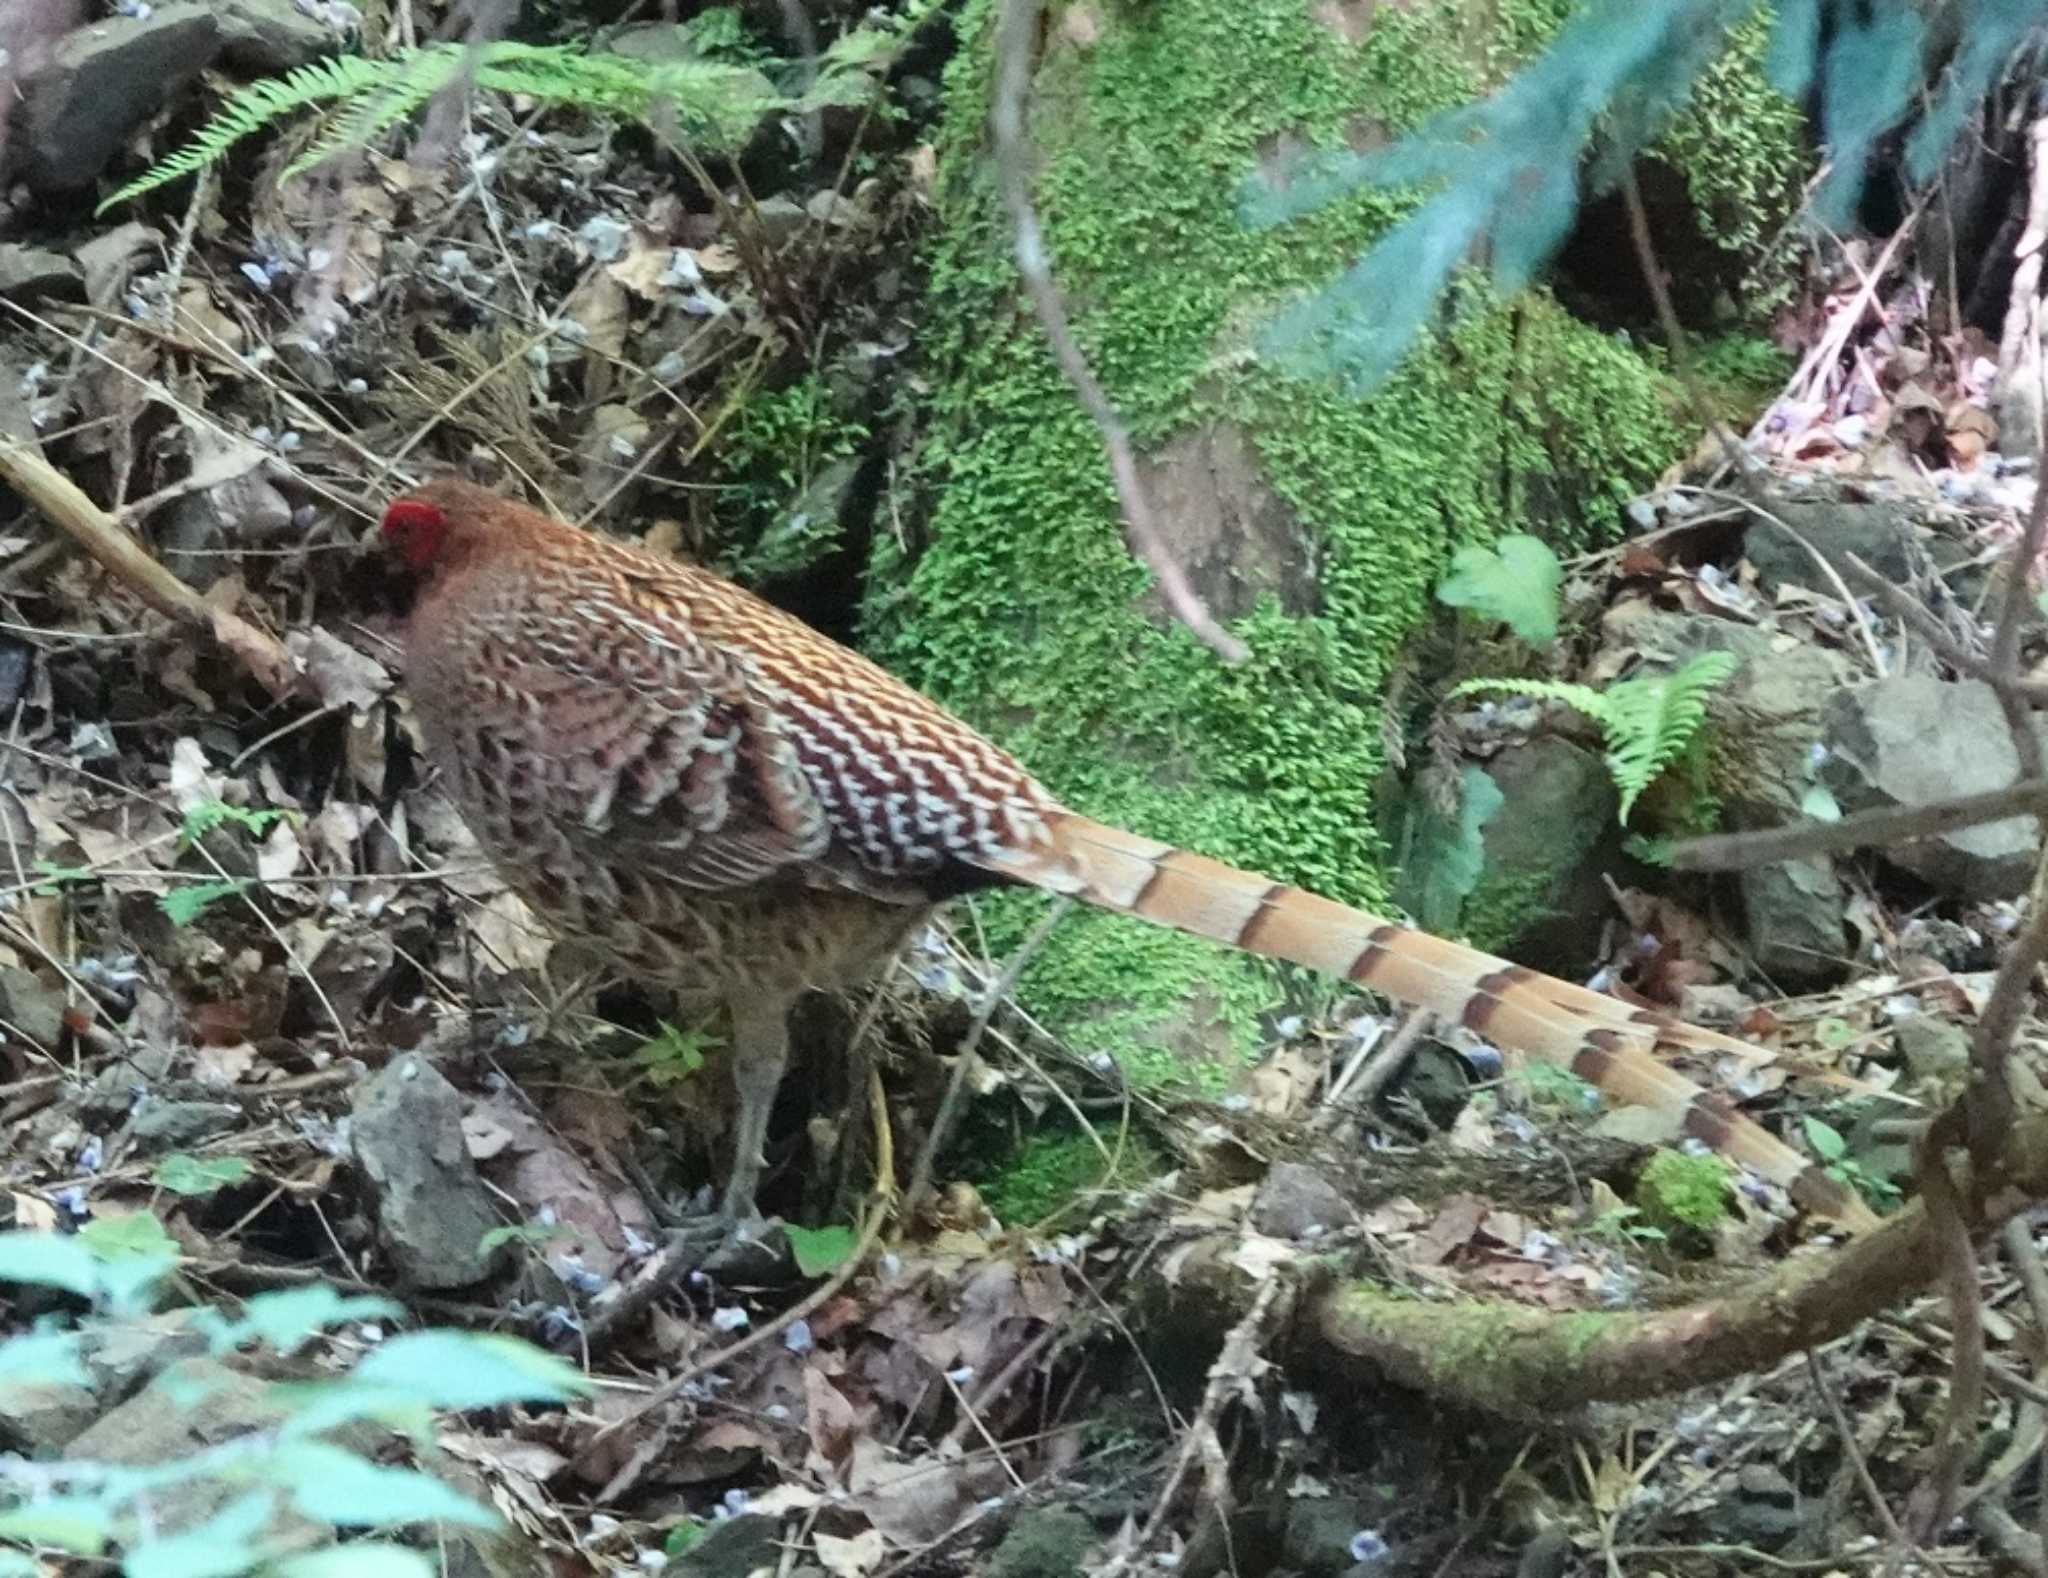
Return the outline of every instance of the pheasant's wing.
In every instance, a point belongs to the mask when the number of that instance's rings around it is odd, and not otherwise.
[[[543,627],[509,628],[489,620],[479,639],[449,645],[450,661],[418,687],[441,692],[440,714],[458,736],[444,764],[468,776],[464,800],[496,808],[497,835],[513,849],[569,848],[595,859],[643,858],[671,881],[712,890],[743,886],[827,855],[829,824],[774,708],[733,656],[674,631],[657,641],[628,622],[594,615],[565,619],[557,609]]]

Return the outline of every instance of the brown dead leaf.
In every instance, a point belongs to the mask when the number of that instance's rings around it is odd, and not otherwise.
[[[1228,1260],[1255,1282],[1263,1281],[1277,1269],[1299,1261],[1300,1251],[1288,1242],[1248,1230],[1231,1252]]]
[[[1327,1061],[1305,1046],[1283,1045],[1263,1060],[1239,1082],[1252,1110],[1263,1116],[1286,1118],[1300,1114],[1311,1104],[1320,1085]]]
[[[522,900],[508,890],[500,890],[474,913],[471,930],[481,959],[496,971],[538,970],[544,965],[552,945],[551,938]]]
[[[735,249],[722,243],[715,243],[696,249],[695,255],[698,267],[703,273],[724,275],[738,272],[741,266],[741,258]]]
[[[937,157],[934,145],[925,141],[917,145],[905,158],[909,179],[909,187],[921,201],[930,202],[935,192],[937,174]]]
[[[1440,1265],[1470,1243],[1488,1209],[1487,1204],[1472,1194],[1458,1194],[1450,1197],[1442,1203],[1433,1221],[1407,1247],[1406,1257],[1410,1263],[1420,1265]]]
[[[344,642],[323,627],[315,626],[308,630],[293,630],[285,644],[305,682],[305,689],[323,705],[367,713],[393,684],[392,676],[381,663]]]
[[[803,1374],[807,1436],[822,1468],[833,1478],[839,1478],[850,1459],[859,1425],[859,1416],[852,1403],[825,1373],[820,1364],[805,1365]]]
[[[626,242],[624,255],[606,267],[605,272],[623,288],[646,301],[657,302],[667,296],[674,287],[677,248],[637,226],[632,229]]]
[[[876,1528],[898,1547],[913,1549],[933,1542],[953,1528],[1002,1474],[999,1466],[988,1460],[950,1461],[932,1454],[899,1462],[873,1437],[862,1437],[854,1446],[847,1482],[850,1498]]]
[[[238,1083],[256,1063],[257,1049],[248,1041],[227,1044],[204,1044],[195,1048],[193,1056],[195,1076],[203,1083],[226,1087]]]
[[[1398,1196],[1381,1203],[1362,1215],[1359,1221],[1366,1231],[1383,1238],[1405,1237],[1419,1231],[1429,1220],[1427,1211],[1413,1200],[1403,1196]]]
[[[1249,1183],[1234,1188],[1204,1191],[1193,1204],[1176,1213],[1168,1222],[1172,1228],[1204,1232],[1231,1228],[1241,1220],[1250,1207],[1257,1185]]]
[[[841,1538],[819,1532],[813,1538],[814,1550],[820,1564],[834,1578],[862,1578],[879,1567],[886,1553],[885,1541],[879,1530],[871,1528],[852,1538]]]

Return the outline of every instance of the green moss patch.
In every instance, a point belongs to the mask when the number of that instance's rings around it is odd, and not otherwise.
[[[1384,391],[1363,403],[1261,367],[1247,350],[1251,328],[1288,295],[1330,279],[1409,205],[1399,194],[1365,193],[1280,231],[1247,233],[1234,216],[1244,176],[1286,139],[1327,143],[1404,128],[1475,91],[1498,64],[1470,50],[1469,19],[1448,3],[1381,9],[1365,42],[1349,46],[1317,25],[1303,0],[1176,0],[1171,6],[1111,6],[1086,48],[1055,32],[1039,80],[1039,201],[1058,275],[1090,363],[1145,448],[1215,423],[1242,431],[1268,486],[1294,513],[1318,597],[1292,614],[1269,597],[1232,623],[1255,655],[1234,671],[1145,605],[1148,579],[1126,548],[1101,446],[1022,303],[982,144],[990,51],[987,5],[969,5],[951,72],[926,347],[933,389],[922,475],[931,492],[926,535],[913,558],[892,537],[878,544],[866,617],[877,654],[1005,743],[1078,809],[1366,906],[1384,903],[1386,884],[1369,804],[1382,765],[1380,691],[1400,644],[1430,611],[1432,587],[1452,548],[1511,530],[1535,531],[1566,551],[1613,536],[1619,499],[1648,480],[1681,449],[1671,393],[1653,357],[1573,321],[1541,293],[1507,307],[1468,287]],[[1277,975],[1205,945],[1112,917],[1077,913],[1024,976],[1026,1004],[1085,1047],[1112,1051],[1142,1078],[1182,1065],[1190,1036],[1229,1059],[1253,1044],[1259,1013],[1280,999]],[[1010,898],[982,906],[993,946],[1015,943],[1035,901]]]

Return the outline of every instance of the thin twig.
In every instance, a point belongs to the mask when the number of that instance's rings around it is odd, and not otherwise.
[[[1164,1523],[1194,1461],[1216,1445],[1216,1424],[1226,1403],[1242,1391],[1257,1356],[1258,1343],[1274,1305],[1283,1290],[1284,1278],[1269,1274],[1244,1316],[1227,1332],[1217,1356],[1209,1368],[1206,1388],[1195,1418],[1184,1433],[1176,1459],[1144,1525],[1129,1549],[1115,1553],[1100,1578],[1118,1578],[1140,1559]],[[1219,1496],[1211,1509],[1220,1518],[1228,1513]]]
[[[1827,1384],[1814,1351],[1809,1348],[1804,1355],[1810,1384],[1827,1409],[1845,1453],[1859,1484],[1888,1535],[1897,1544],[1903,1546],[1911,1543],[1875,1481],[1864,1453],[1856,1440],[1854,1428],[1833,1388]]]
[[[1920,1504],[1911,1525],[1918,1544],[1930,1543],[1948,1523],[1976,1435],[1984,1388],[1985,1339],[1974,1248],[1947,1152],[1950,1138],[1960,1138],[1960,1110],[1952,1107],[1930,1130],[1921,1147],[1918,1183],[1947,1285],[1952,1332],[1953,1358],[1947,1409],[1936,1443],[1936,1461],[1914,1498]],[[1905,1553],[1901,1550],[1887,1572],[1897,1571]]]
[[[1219,625],[1168,549],[1152,515],[1126,429],[1077,345],[1058,286],[1051,275],[1046,244],[1030,192],[1024,113],[1042,0],[1006,0],[997,42],[998,74],[991,117],[1000,182],[1013,222],[1016,260],[1056,361],[1101,434],[1124,513],[1127,541],[1153,574],[1165,605],[1194,635],[1231,664],[1245,661],[1250,649]]]
[[[2048,786],[2038,781],[2024,781],[2005,788],[1919,806],[1884,808],[1848,815],[1835,822],[1805,821],[1778,828],[1702,836],[1677,843],[1671,853],[1672,868],[1683,871],[1728,871],[1855,848],[1904,843],[2019,815],[2048,815]]]
[[[980,1042],[997,1007],[1009,996],[1022,972],[1072,904],[1063,896],[1042,916],[984,992],[958,1054],[952,1076],[919,1153],[905,1197],[905,1216],[908,1220],[921,1208],[933,1175],[937,1155],[962,1096],[968,1073],[975,1062]]]
[[[1761,468],[1755,458],[1744,451],[1736,437],[1719,418],[1698,379],[1691,360],[1689,340],[1676,313],[1663,270],[1657,261],[1647,216],[1632,168],[1624,170],[1619,183],[1629,221],[1630,233],[1640,267],[1663,332],[1675,374],[1694,409],[1695,417],[1711,432],[1722,450],[1726,464],[1738,473],[1751,473]]]

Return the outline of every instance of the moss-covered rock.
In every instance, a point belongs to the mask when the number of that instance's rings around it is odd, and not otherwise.
[[[1275,232],[1244,231],[1234,201],[1245,175],[1284,144],[1381,138],[1477,91],[1542,34],[1543,7],[1522,7],[1512,23],[1440,0],[1376,11],[1355,43],[1328,21],[1354,9],[1283,0],[1176,0],[1172,5],[1100,4],[1055,14],[1036,81],[1037,200],[1082,346],[1143,449],[1158,458],[1236,449],[1267,496],[1236,510],[1259,539],[1258,596],[1216,599],[1254,656],[1231,670],[1158,612],[1123,537],[1101,446],[1021,300],[983,146],[991,57],[988,5],[969,4],[949,76],[928,334],[933,419],[923,455],[931,509],[914,555],[892,536],[878,543],[866,616],[869,642],[882,659],[1003,740],[1077,808],[1357,903],[1382,903],[1386,886],[1368,804],[1384,762],[1379,694],[1401,642],[1429,612],[1432,587],[1451,549],[1510,530],[1533,530],[1567,551],[1614,535],[1619,500],[1680,452],[1671,392],[1653,357],[1570,318],[1540,291],[1508,307],[1463,286],[1436,339],[1417,348],[1383,392],[1362,402],[1260,365],[1250,331],[1286,295],[1330,280],[1413,202],[1370,190]],[[1083,1047],[1112,1051],[1141,1080],[1204,1058],[1216,1084],[1279,994],[1276,975],[1198,942],[1090,913],[1063,925],[1023,979],[1024,1000]],[[1011,898],[983,907],[995,947],[1016,940],[1034,901]],[[1189,436],[1229,430],[1206,450]]]

